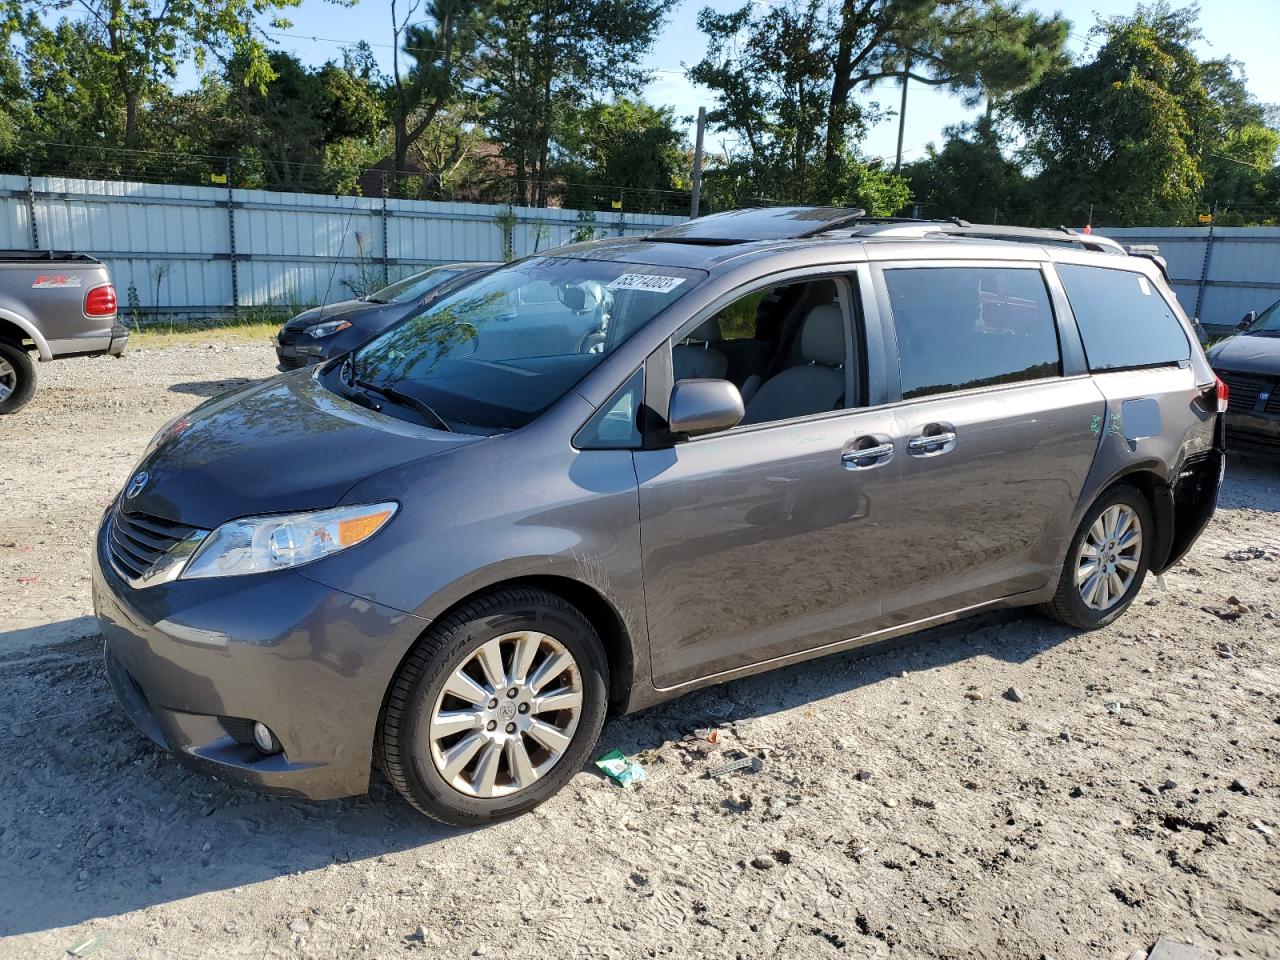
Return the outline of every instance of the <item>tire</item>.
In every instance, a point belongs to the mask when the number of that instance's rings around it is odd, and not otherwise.
[[[35,365],[26,349],[9,341],[0,341],[0,415],[16,413],[30,401],[36,388],[36,376]]]
[[[1150,565],[1150,550],[1154,537],[1152,513],[1144,495],[1131,484],[1119,484],[1101,497],[1086,514],[1072,540],[1054,598],[1041,609],[1046,615],[1067,625],[1086,630],[1098,629],[1111,623],[1125,612],[1141,589]],[[1097,593],[1092,589],[1096,582],[1094,576],[1081,568],[1091,558],[1084,551],[1093,550],[1100,531],[1102,535],[1100,547],[1104,565],[1102,583],[1097,583]],[[1136,553],[1129,538],[1132,528],[1129,523],[1136,524],[1139,535]],[[1122,531],[1119,537],[1112,536],[1109,527],[1113,518],[1118,518]],[[1118,580],[1105,576],[1107,557],[1116,558],[1109,568],[1116,572]],[[1093,603],[1086,601],[1086,593],[1091,596]]]
[[[412,650],[391,683],[374,747],[385,777],[412,806],[429,817],[453,826],[477,826],[523,814],[552,796],[582,768],[597,742],[607,708],[609,668],[599,637],[585,615],[560,597],[535,589],[517,588],[496,591],[473,600],[433,625]],[[500,670],[502,683],[491,682]]]

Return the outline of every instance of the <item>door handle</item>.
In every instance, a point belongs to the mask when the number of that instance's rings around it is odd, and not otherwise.
[[[870,469],[891,462],[894,451],[894,443],[871,436],[859,437],[841,453],[842,464],[845,469],[854,470]],[[869,443],[870,445],[858,447],[858,443]]]
[[[925,426],[918,435],[910,437],[907,444],[909,453],[915,456],[936,456],[950,451],[956,446],[957,434],[953,425],[941,423],[932,423]]]

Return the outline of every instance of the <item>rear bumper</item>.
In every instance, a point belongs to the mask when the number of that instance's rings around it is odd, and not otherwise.
[[[125,583],[111,565],[100,530],[93,562],[93,603],[103,636],[108,677],[126,713],[146,735],[189,765],[223,779],[289,795],[323,800],[367,792],[373,739],[384,693],[398,664],[426,623],[418,618],[330,589],[294,571],[251,577],[172,582],[137,590]],[[281,753],[265,757],[248,741],[249,720],[265,722],[285,748]]]

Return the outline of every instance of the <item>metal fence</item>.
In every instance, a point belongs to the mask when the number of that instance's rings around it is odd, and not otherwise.
[[[1209,335],[1229,334],[1244,314],[1251,310],[1260,311],[1280,298],[1280,227],[1100,228],[1096,232],[1128,245],[1137,243],[1157,246],[1161,255],[1168,261],[1170,276],[1183,308],[1193,317],[1198,316]]]
[[[0,248],[74,250],[100,257],[111,269],[124,315],[214,317],[253,307],[292,307],[336,301],[437,262],[499,260],[561,246],[590,230],[597,236],[641,235],[684,218],[649,214],[582,212],[566,209],[270,192],[251,190],[0,174]]]

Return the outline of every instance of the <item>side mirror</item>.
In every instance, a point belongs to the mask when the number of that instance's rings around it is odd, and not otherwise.
[[[1236,330],[1241,331],[1245,330],[1253,324],[1257,317],[1256,311],[1250,310],[1239,322],[1236,326]]]
[[[729,381],[717,379],[689,379],[679,381],[675,384],[670,401],[668,421],[670,433],[692,437],[732,428],[740,422],[745,414],[744,403],[739,389]]]

